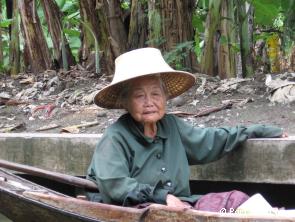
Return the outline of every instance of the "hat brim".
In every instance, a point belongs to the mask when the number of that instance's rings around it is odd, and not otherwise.
[[[180,71],[165,72],[148,74],[147,74],[136,77],[109,85],[105,87],[97,93],[94,97],[94,102],[97,106],[110,109],[123,109],[122,104],[118,100],[123,87],[125,83],[131,80],[145,76],[161,75],[160,76],[162,80],[165,85],[167,92],[167,100],[174,98],[180,95],[186,91],[194,85],[196,80],[195,76],[188,72]]]

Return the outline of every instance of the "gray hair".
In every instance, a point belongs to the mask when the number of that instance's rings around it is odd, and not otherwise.
[[[121,84],[121,90],[119,96],[118,95],[117,105],[127,110],[127,105],[131,91],[132,88],[131,81],[127,81],[127,82]],[[157,75],[150,76],[150,78],[154,78],[158,80],[160,85],[160,88],[164,95],[167,100],[168,96],[168,92],[166,88],[166,86],[163,80],[159,74]]]

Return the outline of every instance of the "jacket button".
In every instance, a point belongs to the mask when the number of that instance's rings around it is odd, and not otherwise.
[[[161,154],[159,153],[156,155],[157,159],[161,159]]]
[[[157,136],[153,141],[154,144],[159,142],[159,138]]]
[[[161,169],[162,174],[163,173],[167,171],[165,167],[164,167],[162,168]]]

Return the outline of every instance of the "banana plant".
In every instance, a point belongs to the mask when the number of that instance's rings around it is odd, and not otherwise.
[[[97,74],[100,73],[100,64],[99,51],[99,47],[98,40],[95,34],[92,30],[89,24],[85,23],[87,22],[80,21],[86,28],[90,32],[94,39],[95,45],[95,69]]]
[[[5,19],[2,17],[0,21],[0,70],[1,72],[5,72],[10,68],[9,65],[9,41],[8,27],[12,24],[13,20],[14,19]]]

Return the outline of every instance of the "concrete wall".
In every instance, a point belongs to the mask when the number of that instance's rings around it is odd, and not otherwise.
[[[295,137],[291,137],[287,139],[261,139],[249,140],[245,143],[237,150],[233,151],[232,153],[218,161],[201,166],[192,166],[191,177],[194,179],[201,179],[215,181],[227,181],[268,183],[291,184],[295,184]]]
[[[250,140],[245,143],[237,150],[217,162],[200,166],[193,166],[191,169],[191,179],[222,181],[253,182],[265,182],[287,184],[295,184],[295,137],[290,137],[287,139],[262,139]],[[53,171],[75,175],[84,175],[91,159],[95,146],[101,135],[88,134],[20,134],[0,134],[0,158],[2,159],[34,166]]]
[[[0,158],[6,160],[51,170],[58,172],[74,175],[84,175],[89,164],[95,147],[101,135],[85,134],[76,135],[76,134],[21,134],[15,133],[17,134],[0,134]]]

